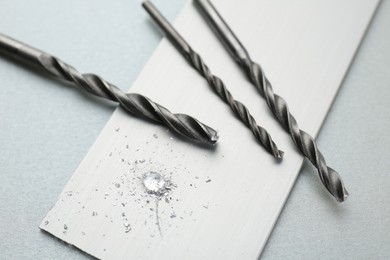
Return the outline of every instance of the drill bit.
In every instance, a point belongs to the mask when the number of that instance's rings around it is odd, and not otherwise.
[[[261,66],[252,60],[245,48],[209,0],[195,0],[203,16],[225,46],[231,55],[244,71],[249,79],[255,86],[266,101],[268,106],[280,123],[291,136],[293,141],[306,158],[317,168],[321,181],[329,192],[334,196],[337,201],[344,202],[349,195],[339,174],[334,170],[326,165],[324,157],[318,148],[313,137],[304,131],[299,129],[298,125],[296,120],[290,112],[286,101],[278,95],[274,94],[272,86],[268,79],[267,79]]]
[[[207,81],[210,86],[213,90],[225,103],[229,105],[231,109],[240,120],[249,128],[250,128],[253,134],[266,150],[276,158],[281,159],[283,156],[283,151],[278,150],[270,135],[263,127],[259,126],[245,105],[234,99],[232,95],[220,78],[212,74],[210,70],[198,53],[197,54],[184,39],[150,1],[145,0],[142,5],[155,21],[159,25],[179,51],[186,59],[194,69],[198,71]]]
[[[125,93],[115,86],[94,74],[82,74],[70,65],[51,55],[20,42],[7,36],[0,34],[0,52],[7,55],[40,68],[57,78],[74,84],[81,89],[86,91],[93,95],[113,101],[119,102],[120,106],[133,115],[151,120],[156,123],[163,124],[174,132],[194,141],[205,144],[215,144],[218,139],[217,132],[209,126],[205,125],[194,118],[184,114],[174,114],[164,107],[154,102],[148,98],[139,94]]]

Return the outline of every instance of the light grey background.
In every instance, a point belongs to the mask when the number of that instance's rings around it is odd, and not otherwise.
[[[390,114],[389,110],[390,94],[390,1],[383,1],[355,59],[318,138],[318,143],[330,166],[338,170],[342,175],[351,195],[345,203],[340,205],[334,202],[321,185],[316,172],[309,164],[305,165],[262,255],[262,259],[329,259],[333,258],[356,259],[381,259],[390,258],[390,139]],[[69,86],[47,78],[29,69],[0,58],[0,259],[89,259],[86,255],[41,232],[37,227],[90,147],[115,108],[113,104],[90,97]],[[55,55],[75,66],[82,72],[94,72],[126,90],[130,87],[154,50],[162,35],[140,7],[141,0],[95,1],[68,0],[64,1],[40,0],[0,0],[0,32],[16,38]],[[170,20],[174,19],[186,2],[182,0],[154,0]]]

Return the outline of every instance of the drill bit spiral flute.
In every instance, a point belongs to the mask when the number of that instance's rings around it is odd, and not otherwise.
[[[283,156],[283,151],[279,150],[271,138],[270,134],[262,127],[258,125],[253,117],[249,112],[246,106],[239,101],[235,100],[224,84],[221,79],[212,74],[210,70],[198,53],[197,54],[184,39],[163,16],[153,4],[149,1],[145,0],[142,5],[155,21],[162,29],[178,50],[186,59],[194,69],[198,71],[207,81],[213,90],[225,103],[229,105],[231,109],[246,126],[251,129],[253,134],[259,142],[263,145],[266,150],[276,158],[281,159]]]
[[[339,174],[334,170],[326,165],[325,159],[322,154],[318,149],[313,137],[304,131],[300,130],[295,118],[291,114],[285,100],[281,97],[275,94],[269,81],[266,77],[263,70],[260,65],[252,61],[247,51],[209,0],[195,0],[196,3],[204,17],[228,50],[231,55],[246,73],[249,79],[256,87],[262,96],[266,99],[267,105],[284,128],[288,131],[297,147],[311,162],[317,169],[321,180],[328,191],[335,197],[337,201],[341,202],[345,201],[349,194],[346,189]]]
[[[82,74],[73,67],[67,64],[55,57],[4,35],[0,34],[0,52],[7,55],[38,67],[44,70],[59,79],[73,83],[78,87],[96,96],[117,102],[128,112],[136,116],[146,118],[154,122],[159,123],[164,125],[173,131],[193,141],[206,144],[215,144],[218,139],[217,132],[209,126],[203,124],[194,118],[184,114],[174,114],[164,107],[139,94],[124,93],[120,89],[94,74]]]

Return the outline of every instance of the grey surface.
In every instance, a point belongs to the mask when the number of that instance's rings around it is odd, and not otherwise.
[[[390,119],[389,105],[390,101],[390,1],[383,1],[341,89],[317,140],[329,164],[341,173],[352,196],[341,206],[334,202],[321,185],[316,172],[309,164],[305,165],[290,196],[278,222],[262,255],[263,259],[327,259],[334,258],[355,259],[382,259],[390,257],[390,158]],[[0,259],[89,259],[84,254],[39,231],[38,225],[59,194],[111,115],[116,105],[83,95],[72,87],[36,74],[30,70],[0,58],[0,178]],[[103,1],[0,0],[0,31],[60,57],[84,72],[95,72],[125,90],[129,88],[156,47],[162,36],[135,0]],[[185,4],[184,0],[155,0],[156,5],[162,9],[169,19],[173,19]]]

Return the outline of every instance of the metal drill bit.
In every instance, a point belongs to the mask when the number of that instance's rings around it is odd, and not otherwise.
[[[304,131],[300,130],[295,119],[289,111],[288,105],[284,99],[278,95],[274,94],[273,89],[269,81],[266,77],[263,70],[260,65],[252,61],[247,51],[239,40],[209,0],[195,0],[199,9],[206,20],[223,43],[231,55],[246,73],[250,81],[254,84],[261,94],[266,100],[268,106],[280,123],[291,136],[294,142],[299,149],[311,162],[318,170],[319,176],[326,189],[335,197],[337,201],[341,202],[345,201],[349,194],[346,189],[339,174],[334,170],[326,165],[325,159],[315,143],[314,138]]]
[[[173,131],[193,141],[206,144],[215,144],[218,139],[217,132],[209,126],[205,125],[194,118],[184,114],[174,114],[164,107],[139,94],[133,94],[125,93],[115,86],[94,74],[82,74],[73,67],[57,58],[51,55],[20,42],[0,33],[0,53],[2,53],[22,61],[36,66],[44,70],[59,79],[74,83],[78,87],[96,96],[117,102],[128,112],[136,116],[145,118],[164,125]]]
[[[283,156],[283,151],[278,150],[270,135],[263,127],[259,126],[245,105],[234,99],[232,95],[220,78],[212,74],[210,70],[198,53],[197,54],[184,39],[150,1],[143,1],[143,6],[150,15],[163,30],[182,55],[183,55],[192,66],[195,69],[205,78],[213,90],[225,103],[229,105],[231,109],[242,122],[249,128],[250,128],[253,134],[260,143],[264,146],[267,151],[275,157],[281,159]]]

